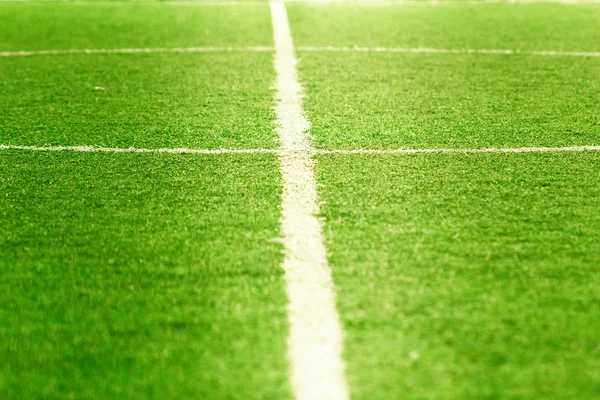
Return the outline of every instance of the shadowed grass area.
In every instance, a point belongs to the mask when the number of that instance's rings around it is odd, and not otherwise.
[[[600,157],[597,153],[568,154],[369,156],[320,156],[318,168],[328,250],[338,292],[338,306],[347,336],[345,356],[353,399],[434,399],[497,398],[591,399],[600,395],[600,349],[596,340],[600,325],[600,213],[600,192],[599,179]]]
[[[281,246],[277,243],[280,189],[277,167],[273,156],[218,157],[120,154],[33,153],[5,151],[0,154],[0,312],[0,396],[4,399],[89,399],[108,398],[131,399],[228,399],[240,397],[256,399],[289,399],[285,339],[287,332],[286,301],[281,275]]]

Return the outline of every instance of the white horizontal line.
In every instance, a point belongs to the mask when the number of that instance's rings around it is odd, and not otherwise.
[[[186,0],[133,0],[129,0],[124,2],[126,3],[129,2],[137,4],[139,3],[148,4],[175,5],[207,6],[225,6],[248,5],[261,5],[266,7],[269,4],[265,2],[257,0],[245,0],[241,1],[233,0],[226,0],[218,1],[220,0],[208,1]]]
[[[183,154],[235,154],[278,153],[278,149],[266,149],[262,148],[256,149],[202,149],[180,148],[158,148],[154,149],[148,148],[133,148],[135,147],[125,148],[99,147],[95,146],[33,146],[11,145],[0,145],[0,150],[21,150],[30,151],[53,152],[69,151],[72,152],[92,152],[115,153],[160,153]]]
[[[600,146],[586,145],[588,146],[549,147],[529,147],[507,148],[440,148],[418,149],[361,149],[319,150],[315,150],[315,154],[404,154],[435,153],[445,153],[449,154],[454,153],[466,154],[471,153],[509,153],[566,152],[600,151]]]
[[[503,55],[523,55],[546,56],[560,56],[583,57],[600,57],[600,52],[566,51],[530,50],[494,49],[450,49],[428,48],[414,48],[392,47],[362,47],[358,46],[346,47],[340,47],[326,46],[322,47],[310,46],[298,46],[297,51],[314,52],[347,52],[402,53],[421,53],[444,54],[480,54]]]
[[[137,4],[148,5],[180,5],[203,6],[220,6],[243,5],[260,5],[265,6],[268,4],[263,1],[255,0],[225,0],[221,1],[215,0],[207,1],[185,0],[169,0],[165,1],[159,0],[133,0],[119,1],[101,0],[97,1],[89,0],[0,0],[0,3],[17,3],[40,4],[53,4],[58,3],[68,5],[110,5],[112,6]]]
[[[64,151],[78,152],[125,153],[155,153],[216,155],[223,154],[287,154],[291,153],[322,154],[372,154],[376,155],[395,154],[401,154],[444,153],[448,154],[457,153],[463,154],[476,153],[533,153],[556,152],[569,152],[600,151],[600,146],[593,145],[558,147],[528,147],[506,148],[426,148],[372,149],[304,149],[300,150],[296,149],[291,150],[262,148],[248,149],[229,149],[225,148],[217,149],[168,148],[119,148],[88,146],[33,146],[11,145],[0,145],[0,150],[15,150],[49,152],[60,152]]]
[[[14,51],[0,52],[0,57],[30,56],[41,55],[55,55],[78,54],[120,54],[159,53],[200,53],[223,52],[271,52],[275,50],[271,47],[261,46],[249,46],[247,47],[196,47],[174,48],[132,48],[98,49],[85,49],[43,50],[21,51]]]
[[[427,48],[381,47],[372,47],[348,46],[344,47],[324,46],[298,46],[296,50],[307,52],[337,52],[392,53],[415,53],[438,54],[475,54],[498,55],[521,55],[565,57],[600,57],[600,52],[570,51],[536,50],[487,49],[449,49]],[[155,53],[200,53],[223,52],[273,52],[275,48],[266,46],[249,46],[247,47],[199,47],[177,48],[133,48],[111,49],[85,49],[43,50],[0,52],[0,57],[8,57],[50,55],[87,54],[132,54]]]
[[[550,3],[571,4],[575,5],[580,4],[599,4],[600,0],[285,0],[285,3],[326,4],[362,5],[371,6],[400,5],[409,5],[413,4],[426,5],[437,5],[458,4],[473,5],[496,4],[521,4]],[[128,5],[132,4],[155,5],[177,5],[200,6],[225,6],[248,5],[262,5],[267,6],[266,2],[256,0],[236,1],[237,0],[211,1],[177,0],[170,1],[148,0],[112,1],[99,1],[79,0],[75,1],[69,0],[0,0],[0,2],[11,3],[46,4],[58,3],[72,5]]]
[[[368,6],[404,5],[444,5],[453,4],[464,5],[505,4],[521,4],[550,3],[571,4],[575,5],[580,4],[600,4],[600,0],[286,0],[286,3],[325,4],[363,5]]]

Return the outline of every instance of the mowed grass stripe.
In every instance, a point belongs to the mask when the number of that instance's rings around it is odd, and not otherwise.
[[[2,327],[0,331],[0,398],[5,399],[211,399],[237,399],[242,392],[249,399],[292,399],[287,376],[286,339],[288,333],[285,290],[280,266],[282,245],[272,239],[279,235],[279,208],[281,184],[275,155],[255,155],[251,158],[226,155],[217,158],[198,155],[71,153],[38,153],[7,151],[0,153],[0,295]]]
[[[289,301],[288,314],[290,329],[288,344],[288,352],[291,363],[291,381],[297,400],[349,400],[349,394],[344,375],[344,367],[341,357],[343,337],[336,309],[335,291],[331,276],[318,218],[319,206],[315,177],[313,172],[314,162],[310,151],[312,147],[306,132],[309,126],[302,109],[302,87],[298,81],[296,67],[297,62],[284,2],[274,0],[270,2],[275,47],[276,95],[276,129],[279,135],[281,153],[279,159],[282,178],[282,205],[281,225],[285,256],[282,266],[284,271]]]

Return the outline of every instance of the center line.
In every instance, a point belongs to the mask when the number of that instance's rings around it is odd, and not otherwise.
[[[319,209],[312,153],[313,149],[306,134],[309,124],[302,110],[302,88],[297,78],[296,59],[285,6],[281,0],[271,0],[270,5],[275,42],[276,98],[276,130],[279,136],[281,152],[279,158],[283,184],[281,225],[285,254],[283,263],[287,292],[289,298],[288,315],[290,330],[288,341],[289,357],[291,364],[291,382],[297,400],[348,400],[349,394],[344,375],[344,365],[341,358],[343,337],[339,319],[336,309],[336,296],[322,236],[320,223],[317,217]]]

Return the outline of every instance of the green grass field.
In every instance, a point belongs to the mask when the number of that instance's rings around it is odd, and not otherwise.
[[[268,1],[222,2],[33,1],[0,3],[0,400],[48,399],[298,399],[290,374],[288,300],[284,267],[286,245],[280,225],[284,187],[277,150],[275,43]],[[304,96],[302,107],[310,124],[323,237],[337,298],[336,308],[344,334],[342,357],[351,399],[600,399],[600,137],[600,4],[442,2],[380,4],[291,2],[286,5]],[[432,150],[456,150],[513,149],[502,153],[426,153]],[[590,151],[541,151],[540,149],[595,145]],[[105,147],[108,151],[59,150],[57,146]],[[183,154],[157,153],[157,149],[186,149]],[[219,151],[223,153],[187,155],[188,150]],[[426,152],[389,154],[397,149],[414,149]],[[499,50],[495,53],[470,53],[465,50]],[[348,153],[359,150],[377,150],[371,154]]]

